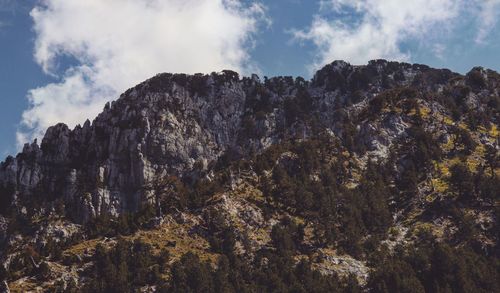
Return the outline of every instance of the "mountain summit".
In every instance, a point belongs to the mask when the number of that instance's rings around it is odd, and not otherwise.
[[[4,266],[0,276],[12,291],[42,290],[63,292],[231,292],[235,291],[262,292],[358,292],[363,289],[372,292],[498,292],[498,206],[500,185],[499,146],[500,74],[478,67],[463,75],[422,65],[375,60],[359,67],[338,60],[319,70],[309,82],[299,77],[241,77],[231,70],[208,75],[160,74],[130,89],[108,105],[96,119],[72,130],[62,123],[48,129],[41,143],[27,144],[17,157],[9,157],[0,165],[0,261]]]

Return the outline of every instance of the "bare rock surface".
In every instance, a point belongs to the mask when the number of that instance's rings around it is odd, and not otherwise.
[[[310,130],[299,121],[293,122],[285,108],[287,97],[302,90],[309,99],[306,103],[325,128],[340,134],[344,131],[339,122],[338,106],[353,104],[352,111],[356,112],[379,92],[388,87],[396,87],[413,83],[417,78],[424,79],[427,75],[442,76],[443,82],[456,74],[446,70],[436,70],[423,66],[389,62],[381,60],[372,62],[367,66],[354,66],[341,61],[336,61],[317,72],[311,83],[289,77],[273,78],[262,83],[256,78],[239,78],[235,72],[226,71],[220,74],[202,75],[161,74],[125,92],[118,100],[107,105],[102,113],[92,122],[88,121],[72,130],[62,123],[48,129],[40,145],[36,142],[26,145],[19,155],[7,158],[0,168],[0,187],[14,191],[14,204],[22,205],[20,199],[28,200],[36,198],[63,199],[67,209],[77,222],[83,223],[100,214],[107,213],[115,216],[127,211],[137,211],[144,203],[154,201],[154,195],[143,188],[158,179],[169,175],[186,176],[195,166],[204,168],[214,163],[225,153],[229,151],[242,155],[249,150],[258,152],[290,135],[307,137]],[[360,141],[372,152],[372,157],[385,158],[392,141],[404,134],[407,125],[400,118],[389,115],[380,125],[362,124]],[[256,110],[260,116],[252,126],[246,119],[247,114]],[[425,80],[419,84],[425,89],[439,87],[439,81],[428,85]],[[357,89],[364,89],[364,95],[352,92]]]

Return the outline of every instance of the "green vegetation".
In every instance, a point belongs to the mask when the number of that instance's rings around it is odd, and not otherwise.
[[[47,291],[64,290],[68,292],[144,292],[154,288],[158,292],[499,292],[500,155],[498,153],[500,98],[497,95],[500,76],[478,67],[464,77],[446,70],[433,70],[423,66],[373,60],[368,67],[350,67],[340,61],[327,66],[316,74],[311,83],[301,78],[276,77],[259,82],[230,71],[208,75],[162,74],[146,83],[142,91],[164,93],[172,90],[173,83],[203,101],[226,92],[218,90],[240,83],[246,98],[239,127],[227,137],[235,142],[192,155],[196,161],[192,169],[165,176],[161,166],[170,168],[170,156],[149,155],[157,152],[146,147],[140,149],[158,172],[153,183],[135,186],[131,192],[142,191],[152,203],[116,217],[104,213],[82,225],[78,232],[66,238],[65,226],[45,230],[39,229],[52,221],[67,221],[80,204],[58,196],[69,179],[57,174],[44,175],[29,196],[19,187],[0,182],[0,259],[12,255],[7,268],[0,266],[0,279],[29,285],[14,287],[27,292],[41,283]],[[63,167],[83,173],[76,183],[78,190],[108,189],[107,182],[96,182],[94,177],[82,171],[88,162],[100,163],[110,159],[108,151],[89,150]],[[180,99],[160,99],[153,112],[164,120],[166,115],[154,111],[167,108],[175,114],[180,124],[186,116]],[[79,284],[49,283],[64,270],[78,276]],[[141,118],[122,119],[112,124],[122,130],[141,128]],[[94,139],[107,141],[110,129],[98,124],[92,125]],[[19,154],[25,165],[38,163],[43,170],[51,170],[47,161],[36,162],[33,153]],[[132,164],[137,153],[126,151],[113,158]],[[203,155],[224,150],[224,153],[205,167]],[[58,145],[42,144],[42,152],[56,156]],[[124,112],[127,103],[106,106],[106,111]],[[189,136],[186,149],[199,146]],[[202,133],[220,139],[214,129]],[[92,202],[91,193],[76,194]],[[203,119],[189,116],[189,123]],[[130,106],[139,114],[139,105]],[[172,167],[181,170],[175,161]],[[61,130],[70,133],[64,125]]]
[[[387,255],[376,261],[375,271],[371,276],[368,283],[371,292],[381,293],[394,292],[498,292],[500,288],[498,282],[498,263],[479,254],[468,248],[453,248],[446,244],[432,243],[421,243],[417,246],[399,247],[394,255]]]
[[[310,263],[302,261],[297,264],[288,252],[292,252],[295,247],[289,246],[287,235],[291,228],[290,222],[284,222],[284,226],[276,227],[273,231],[273,242],[276,247],[283,247],[283,250],[274,251],[263,249],[257,254],[253,262],[249,264],[244,260],[234,254],[234,243],[226,240],[216,267],[212,266],[209,262],[204,262],[195,254],[189,252],[170,266],[168,253],[164,251],[157,255],[153,253],[150,246],[140,241],[130,242],[120,239],[112,249],[107,249],[99,244],[93,257],[94,265],[88,276],[89,280],[83,291],[88,292],[134,292],[137,288],[148,285],[156,285],[159,292],[312,292],[360,292],[360,288],[354,277],[343,281],[335,275],[325,276],[316,271],[312,270]]]
[[[148,284],[159,282],[162,278],[161,274],[166,271],[166,264],[169,258],[168,253],[163,253],[158,256],[154,255],[150,246],[142,242],[138,241],[132,243],[119,239],[115,247],[109,250],[99,244],[93,257],[94,265],[90,276],[91,280],[82,291],[87,292],[133,292],[133,288],[139,287]]]
[[[145,226],[157,213],[153,205],[145,205],[139,212],[133,213],[125,213],[116,218],[107,214],[103,214],[91,220],[86,226],[89,237],[94,238],[102,236],[111,237],[119,235],[129,235],[135,232],[140,228]]]
[[[363,235],[371,234],[372,239],[381,239],[392,222],[388,204],[390,191],[383,179],[384,168],[370,163],[357,188],[349,189],[344,186],[350,177],[347,170],[344,166],[348,159],[339,154],[329,158],[328,154],[339,153],[341,149],[332,149],[333,141],[326,135],[318,138],[286,146],[278,152],[273,148],[256,158],[259,169],[265,169],[270,163],[274,161],[277,153],[288,153],[294,154],[295,158],[282,159],[273,169],[272,177],[264,183],[264,194],[290,213],[307,219],[316,225],[317,242],[322,245],[335,244],[345,251],[357,256],[362,256],[365,251],[362,246],[364,242]]]

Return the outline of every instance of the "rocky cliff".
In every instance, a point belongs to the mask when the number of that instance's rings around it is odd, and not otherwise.
[[[435,70],[422,65],[401,64],[375,60],[367,66],[353,66],[338,60],[319,71],[309,83],[300,78],[280,77],[260,81],[257,77],[240,79],[236,73],[227,71],[219,74],[189,76],[185,75],[161,74],[127,91],[118,100],[106,105],[105,109],[92,123],[88,121],[72,130],[62,123],[49,128],[40,145],[35,142],[26,146],[16,158],[7,158],[0,168],[0,184],[12,193],[14,207],[21,201],[39,200],[44,201],[62,198],[79,223],[103,213],[117,215],[124,211],[136,211],[144,202],[154,202],[154,195],[145,188],[160,178],[171,175],[186,176],[195,168],[205,170],[225,153],[231,152],[241,156],[250,151],[258,152],[288,136],[302,136],[307,139],[312,126],[294,116],[294,111],[306,110],[310,117],[316,118],[319,127],[330,130],[337,134],[342,133],[341,115],[353,111],[358,111],[379,93],[387,89],[413,85],[426,92],[439,92],[450,79],[459,76],[447,70]],[[360,125],[365,145],[372,149],[386,149],[396,137],[404,132],[405,125],[394,116],[384,130],[389,137],[375,137],[381,134],[369,124]],[[290,97],[296,97],[298,103],[292,103]],[[345,112],[339,112],[338,107],[345,107]]]
[[[27,144],[15,158],[9,157],[0,165],[0,243],[22,243],[9,228],[19,214],[33,222],[64,215],[65,226],[37,231],[38,235],[67,234],[94,219],[137,213],[147,207],[154,207],[157,220],[167,226],[188,225],[192,231],[203,229],[196,236],[208,240],[214,213],[221,213],[224,220],[236,233],[238,255],[252,256],[271,242],[271,229],[285,216],[295,218],[306,228],[299,255],[316,255],[315,268],[327,274],[331,271],[354,273],[364,283],[368,275],[364,253],[352,250],[334,234],[345,235],[338,218],[345,214],[343,195],[359,192],[363,201],[374,201],[368,207],[383,202],[384,208],[376,210],[360,207],[361,211],[374,213],[373,220],[388,213],[377,227],[371,227],[370,219],[356,218],[352,221],[365,221],[361,234],[366,233],[363,243],[373,235],[389,247],[410,241],[412,236],[383,237],[389,227],[396,234],[413,229],[430,228],[430,233],[440,239],[449,239],[459,225],[435,210],[435,205],[460,196],[461,191],[450,181],[456,174],[450,170],[460,163],[472,174],[498,174],[498,126],[500,74],[477,67],[464,76],[447,70],[432,69],[426,66],[375,60],[364,66],[354,66],[342,61],[335,61],[317,72],[311,81],[289,77],[277,77],[261,80],[256,76],[240,78],[237,73],[229,71],[207,75],[160,74],[128,90],[115,101],[108,104],[96,119],[72,130],[62,123],[49,128],[40,144]],[[496,222],[493,208],[499,197],[493,184],[487,197],[479,187],[468,193],[475,194],[459,206],[474,216],[473,225],[485,226],[476,234],[484,240],[478,245],[489,251],[496,247],[497,235],[491,234]],[[380,182],[367,175],[373,164],[384,167],[384,178]],[[339,213],[327,217],[333,221],[330,227],[322,227],[325,204]],[[364,189],[384,190],[380,198],[364,197]],[[327,191],[343,196],[328,204],[322,196]],[[339,244],[351,256],[347,258],[336,255]],[[174,181],[189,189],[180,201],[180,188]],[[168,198],[174,198],[183,204],[170,205]],[[216,182],[220,187],[210,189]]]

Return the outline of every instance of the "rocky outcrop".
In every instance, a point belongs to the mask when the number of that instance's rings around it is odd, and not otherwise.
[[[25,145],[23,151],[14,158],[9,156],[0,166],[0,197],[5,207],[20,209],[29,204],[52,202],[52,208],[62,202],[68,215],[78,222],[84,222],[103,213],[118,215],[125,211],[136,211],[146,203],[154,203],[155,196],[152,184],[160,178],[173,175],[180,177],[189,176],[195,171],[209,170],[223,155],[243,156],[249,152],[258,152],[286,137],[307,137],[318,125],[342,137],[344,132],[343,117],[363,110],[371,99],[383,90],[411,85],[419,88],[422,92],[437,91],[451,79],[460,75],[444,70],[438,70],[423,66],[377,60],[365,66],[353,66],[343,61],[336,61],[317,72],[310,83],[300,78],[280,77],[266,79],[263,83],[255,76],[240,79],[237,73],[229,71],[207,75],[160,74],[127,91],[116,101],[106,105],[103,112],[92,122],[88,121],[72,130],[62,123],[48,129],[40,145],[36,142]],[[403,135],[407,126],[399,117],[389,115],[378,124],[362,124],[359,134],[359,143],[365,145],[373,156],[384,159],[393,140]],[[307,111],[310,117],[317,117],[315,124],[302,117],[300,111]],[[478,82],[477,73],[468,78]]]
[[[10,293],[10,290],[8,285],[6,281],[2,281],[1,283],[0,281],[0,292],[3,293]]]
[[[481,271],[495,270],[498,222],[496,210],[498,179],[500,74],[477,67],[465,76],[424,66],[376,60],[365,66],[356,66],[340,61],[325,66],[309,82],[301,78],[281,77],[261,80],[256,76],[242,78],[230,71],[205,75],[160,74],[125,92],[118,100],[107,105],[97,118],[71,130],[64,123],[49,128],[43,140],[26,145],[21,153],[0,163],[0,263],[7,271],[7,281],[12,291],[86,291],[99,291],[95,284],[121,282],[136,274],[148,279],[131,285],[135,291],[156,290],[171,278],[184,257],[191,253],[212,268],[242,263],[245,272],[234,266],[235,276],[259,271],[271,275],[273,289],[280,278],[273,266],[286,273],[285,285],[295,268],[299,280],[333,278],[356,288],[356,281],[369,292],[388,268],[394,267],[398,281],[413,265],[399,267],[418,249],[418,257],[432,262],[418,277],[431,275],[435,262],[431,248],[446,244],[459,258],[469,259],[460,263],[460,277],[475,275],[464,264],[477,260]],[[125,257],[127,261],[109,265],[110,276],[117,271],[121,277],[108,281],[100,269],[103,250],[124,248],[125,241],[132,251],[147,251],[155,256],[149,259],[142,252]],[[487,273],[478,286],[496,278]],[[135,271],[135,265],[147,264],[144,270]],[[454,284],[473,284],[468,281],[453,281]],[[108,259],[124,258],[122,252]],[[418,284],[412,274],[410,284]],[[483,258],[494,261],[485,265]],[[447,263],[454,258],[441,258]]]
[[[2,243],[6,240],[7,236],[8,227],[8,223],[7,219],[6,219],[2,216],[0,216],[0,243]]]

